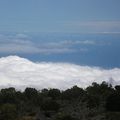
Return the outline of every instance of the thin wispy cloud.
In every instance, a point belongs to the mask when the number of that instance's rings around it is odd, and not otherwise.
[[[80,45],[96,45],[98,43],[94,40],[65,40],[61,42],[60,43],[64,45],[66,44],[67,45],[72,45],[70,46],[75,45],[77,45],[75,44]]]
[[[120,27],[120,21],[89,21],[87,22],[82,22],[78,23],[78,25],[83,26],[89,26],[102,27]],[[77,25],[77,22],[76,23]]]
[[[94,33],[120,33],[120,21],[83,21],[85,22],[81,21],[73,21],[69,22],[66,22],[65,25],[66,26],[70,29],[74,29],[74,30],[79,32]]]
[[[32,53],[39,54],[46,54],[61,53],[69,53],[73,52],[72,53],[76,51],[76,50],[71,48],[62,46],[60,47],[61,46],[57,47],[55,46],[51,47],[53,46],[39,45],[37,43],[37,45],[33,43],[33,44],[30,43],[29,45],[29,42],[22,41],[20,42],[15,41],[12,43],[7,43],[3,44],[5,43],[0,44],[0,53],[16,54],[18,53],[19,55],[19,53],[24,54],[34,54]]]
[[[34,54],[32,53],[39,54],[57,54],[68,53],[83,52],[87,51],[87,47],[84,46],[89,45],[89,46],[98,45],[97,41],[93,40],[59,40],[53,41],[53,40],[45,42],[34,42],[34,40],[27,35],[23,34],[16,34],[12,36],[2,35],[0,37],[0,53],[17,54],[17,53],[20,54]],[[82,45],[85,47],[80,47],[79,49],[75,48],[76,45],[82,46]]]
[[[31,54],[36,53],[41,54],[45,54],[60,53],[67,53],[76,51],[74,50],[73,49],[66,46],[58,45],[57,46],[56,42],[52,43],[50,42],[46,43],[48,42],[43,43],[39,42],[41,43],[35,43],[34,40],[28,39],[30,38],[26,36],[28,35],[22,34],[16,34],[18,35],[10,36],[5,36],[1,35],[0,38],[0,53],[16,54],[18,53],[19,55],[19,53],[24,54]]]
[[[5,35],[0,34],[0,53],[5,54],[58,54],[71,53],[75,53],[77,52],[82,53],[80,52],[85,52],[89,51],[88,48],[88,46],[90,46],[94,47],[104,45],[108,45],[109,42],[107,40],[107,42],[102,40],[98,40],[76,39],[71,39],[71,41],[68,37],[68,39],[59,39],[58,41],[56,37],[56,40],[46,40],[44,41],[41,39],[38,41],[35,40],[35,38],[29,35],[21,33],[13,33],[15,34]]]

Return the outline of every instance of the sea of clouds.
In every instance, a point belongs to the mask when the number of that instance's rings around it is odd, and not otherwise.
[[[47,88],[53,88],[66,89],[71,87],[75,85],[85,88],[93,82],[102,83],[100,82],[104,81],[108,82],[114,85],[119,84],[120,84],[120,68],[109,69],[105,69],[98,67],[82,66],[69,63],[53,63],[49,62],[47,63],[45,62],[35,63],[24,58],[23,58],[16,56],[7,56],[9,57],[4,57],[0,58],[0,88],[11,87],[15,87],[15,88],[23,90],[26,87],[34,87],[38,89]]]

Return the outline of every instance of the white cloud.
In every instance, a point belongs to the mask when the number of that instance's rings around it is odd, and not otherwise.
[[[23,34],[19,34],[11,36],[7,35],[9,36],[1,35],[0,38],[0,53],[15,54],[31,54],[35,53],[40,54],[54,54],[59,53],[57,54],[66,53],[73,53],[78,51],[74,46],[78,44],[81,45],[95,45],[96,43],[95,41],[91,40],[58,40],[54,41],[50,40],[52,41],[41,42],[37,42],[37,43],[30,39],[28,39],[29,37],[27,35]],[[83,52],[85,48],[82,48],[78,50],[81,52]]]
[[[75,52],[75,50],[71,48],[67,47],[69,46],[60,45],[58,44],[57,46],[57,41],[56,43],[55,41],[53,46],[53,42],[39,43],[34,43],[34,41],[30,40],[23,39],[19,38],[15,38],[13,39],[5,37],[7,38],[5,39],[0,39],[0,53],[16,54],[18,53],[19,55],[19,53],[22,54],[31,54],[35,53],[42,54],[46,54],[61,53],[68,53]]]
[[[90,46],[103,45],[103,42],[105,45],[108,43],[102,40],[101,41],[95,40],[83,40],[79,39],[75,40],[57,40],[49,40],[49,39],[45,41],[36,41],[32,38],[29,38],[31,37],[25,34],[22,34],[8,35],[1,34],[0,37],[0,55],[1,53],[4,54],[57,54],[70,53],[85,52],[89,51],[88,46],[88,45]],[[75,46],[77,45],[78,47]]]
[[[72,45],[70,46],[79,44],[82,45],[96,45],[100,43],[98,41],[98,43],[94,40],[66,40],[59,42],[64,45]]]
[[[18,53],[23,54],[31,54],[35,53],[40,54],[47,54],[62,53],[72,53],[76,51],[75,49],[70,48],[62,46],[60,47],[54,47],[56,46],[52,47],[48,46],[44,47],[44,45],[42,46],[43,45],[38,46],[33,44],[28,44],[24,43],[24,44],[22,43],[21,45],[21,42],[18,42],[18,44],[14,43],[1,44],[0,47],[0,53],[4,53],[15,54],[20,54]]]
[[[22,33],[18,33],[18,35],[17,33],[15,37],[18,38],[29,38],[28,35]]]
[[[37,89],[48,88],[55,88],[66,89],[73,86],[73,85],[77,85],[81,87],[85,87],[89,85],[94,81],[100,83],[103,81],[110,81],[111,83],[111,78],[113,79],[112,82],[115,84],[120,84],[120,69],[118,68],[110,69],[108,70],[97,67],[82,66],[68,63],[43,63],[45,62],[38,63],[34,63],[26,59],[15,56],[8,56],[10,57],[6,57],[0,58],[0,87],[8,87],[13,86],[19,89],[22,89],[29,86],[39,88]]]

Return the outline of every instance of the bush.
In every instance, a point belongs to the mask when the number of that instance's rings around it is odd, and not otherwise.
[[[16,106],[12,104],[3,104],[0,108],[0,112],[1,112],[0,116],[0,120],[15,120],[17,116]]]

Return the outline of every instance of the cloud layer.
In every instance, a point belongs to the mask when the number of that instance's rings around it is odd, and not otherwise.
[[[43,42],[43,43],[41,42],[35,43],[34,40],[32,40],[24,34],[19,34],[12,36],[8,36],[0,35],[0,53],[15,54],[34,54],[32,53],[37,54],[46,54],[67,53],[71,53],[77,51],[74,49],[70,47],[74,44],[70,42],[68,46],[64,41],[57,42],[59,41],[55,42]]]
[[[97,40],[88,40],[84,39],[84,40],[78,38],[74,39],[71,39],[71,37],[66,39],[64,38],[59,39],[60,36],[55,38],[52,36],[49,39],[49,35],[47,38],[46,36],[46,40],[45,40],[41,38],[37,41],[36,38],[35,38],[31,35],[15,33],[13,35],[5,34],[0,34],[0,54],[33,54],[55,54],[72,53],[81,52],[85,52],[89,49],[85,46],[93,46],[100,45],[102,44],[102,40],[101,42]],[[50,39],[52,37],[54,38]],[[80,47],[75,47],[78,46]],[[40,34],[39,36],[40,37]]]
[[[38,63],[34,63],[24,58],[21,58],[17,56],[10,56],[6,57],[0,58],[0,86],[1,88],[13,86],[19,89],[24,89],[24,88],[29,86],[31,87],[35,87],[39,89],[46,88],[55,88],[66,89],[73,86],[73,85],[77,85],[81,87],[85,87],[89,85],[94,81],[100,83],[103,81],[112,82],[112,84],[120,84],[120,69],[118,68],[110,69],[108,70],[97,67],[81,66],[73,64],[65,63],[43,63],[45,62]]]

